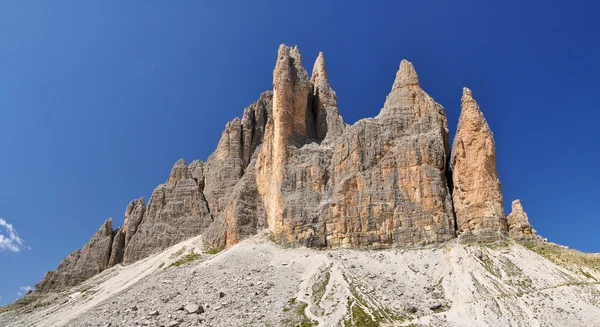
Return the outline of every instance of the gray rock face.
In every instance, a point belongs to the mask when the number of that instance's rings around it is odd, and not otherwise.
[[[256,160],[264,138],[267,123],[272,115],[273,110],[272,105],[273,93],[269,91],[261,94],[259,100],[244,110],[242,120],[235,119],[227,124],[216,151],[209,158],[205,167],[207,186],[205,192],[215,221],[204,234],[207,241],[218,247],[228,246],[236,243],[243,237],[254,234],[265,226],[265,215],[263,206],[258,195],[255,172]]]
[[[108,218],[87,244],[85,244],[81,250],[76,250],[68,256],[60,263],[55,272],[49,272],[40,283],[35,286],[36,291],[48,292],[49,291],[58,291],[77,284],[108,268],[111,255],[113,234],[112,223],[112,218]]]
[[[108,267],[112,267],[122,262],[123,260],[125,245],[125,234],[122,226],[113,231],[113,236],[111,249],[109,262],[108,263]]]
[[[135,200],[131,201],[128,205],[126,209],[123,228],[123,231],[125,235],[124,242],[124,248],[127,248],[132,237],[137,231],[138,227],[141,222],[145,212],[145,204],[143,196],[142,198]],[[128,254],[125,250],[123,260],[126,264],[128,261]]]
[[[126,245],[125,254],[126,263],[130,263],[144,258],[192,236],[200,235],[209,225],[212,221],[209,209],[199,185],[193,177],[185,162],[181,159],[174,166],[166,183],[158,186],[153,192],[137,230]]]
[[[312,108],[315,113],[315,136],[317,141],[325,145],[329,144],[343,134],[346,125],[339,113],[336,95],[329,83],[323,52],[320,52],[313,67],[311,79],[312,87]]]
[[[237,118],[227,123],[216,150],[208,159],[204,166],[205,184],[204,193],[214,218],[220,215],[225,209],[231,197],[231,193],[235,186],[241,178],[255,150],[262,142],[265,126],[272,111],[272,92],[264,92],[256,103],[245,109],[242,119]]]

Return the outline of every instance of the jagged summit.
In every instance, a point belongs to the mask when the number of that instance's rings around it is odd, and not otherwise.
[[[505,239],[509,234],[507,221],[502,208],[501,188],[496,169],[493,135],[469,89],[463,89],[462,108],[457,132],[451,154],[445,109],[422,89],[414,65],[402,59],[391,90],[378,116],[361,120],[353,125],[346,125],[340,114],[336,95],[329,82],[323,53],[318,53],[310,78],[302,63],[302,57],[297,47],[282,45],[278,49],[273,76],[273,90],[262,93],[256,102],[244,109],[242,116],[227,123],[215,151],[205,162],[196,160],[187,165],[183,160],[176,161],[166,182],[155,189],[147,203],[142,198],[132,201],[126,208],[124,226],[113,231],[110,221],[103,225],[108,232],[97,233],[83,250],[74,252],[38,285],[37,291],[50,291],[73,285],[61,276],[75,275],[88,277],[118,263],[128,265],[194,236],[202,235],[205,242],[216,248],[229,247],[266,229],[279,244],[315,247],[379,248],[386,247],[417,247],[449,241],[459,236],[461,240],[489,242]],[[517,235],[528,233],[521,213],[515,211]],[[451,171],[446,167],[450,157]]]
[[[395,80],[392,89],[392,91],[396,89],[408,86],[420,86],[417,73],[412,63],[405,59],[403,59],[400,64],[399,69],[397,72]]]
[[[311,80],[313,84],[317,84],[319,82],[323,82],[329,85],[328,77],[327,72],[325,61],[324,54],[323,52],[319,52],[319,53],[313,67],[311,78]]]

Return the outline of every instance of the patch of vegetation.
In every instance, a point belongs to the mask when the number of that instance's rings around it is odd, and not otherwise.
[[[593,270],[600,271],[600,254],[596,253],[585,253],[550,243],[536,242],[522,244],[527,248],[535,252],[556,264],[572,270],[573,266],[589,268]]]
[[[489,243],[480,243],[480,245],[484,246],[492,250],[506,249],[510,244],[510,242],[508,241],[495,241],[497,242]]]
[[[169,267],[176,266],[174,267],[178,267],[185,264],[196,260],[199,258],[199,254],[195,253],[189,253],[191,254],[186,254],[184,257],[172,263]]]
[[[49,305],[51,303],[47,303],[42,304],[39,300],[43,299],[43,296],[34,293],[30,293],[19,299],[13,303],[5,306],[0,307],[0,314],[6,312],[18,310],[23,308],[28,307],[33,304],[33,307]]]
[[[203,251],[204,253],[214,255],[219,253],[220,251],[221,253],[221,249],[220,249],[216,247],[210,246]]]
[[[330,271],[326,270],[325,273],[320,276],[316,283],[312,285],[312,295],[315,301],[313,302],[318,303],[319,303],[323,296],[325,292],[330,279]]]
[[[580,273],[586,277],[590,279],[592,279],[597,282],[599,281],[593,276],[587,272],[580,268]]]
[[[178,257],[184,253],[186,249],[185,245],[184,247],[183,247],[176,252],[171,255],[171,256],[169,257],[174,258]]]
[[[493,275],[499,278],[502,278],[502,274],[501,269],[495,266],[493,261],[489,256],[485,255],[480,259],[479,259],[482,263],[485,269]]]
[[[344,326],[377,327],[381,324],[376,320],[376,319],[364,311],[361,305],[352,299],[348,305],[348,311],[350,312],[350,316],[344,320]]]
[[[293,298],[287,301],[289,302],[284,306],[283,311],[287,313],[288,311],[290,314],[290,316],[282,321],[284,326],[297,327],[312,327],[318,325],[318,323],[313,321],[305,315],[305,310],[307,306],[307,303],[301,302],[296,301],[296,298]]]
[[[344,320],[344,326],[378,326],[383,322],[391,323],[392,322],[399,322],[407,320],[409,317],[404,314],[397,313],[388,308],[377,307],[373,301],[369,301],[361,296],[361,294],[350,280],[344,274],[344,278],[350,287],[350,291],[354,299],[349,299],[347,312],[349,313],[348,318]]]

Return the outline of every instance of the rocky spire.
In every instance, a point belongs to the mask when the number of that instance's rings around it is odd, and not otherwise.
[[[519,199],[512,201],[512,211],[507,217],[508,228],[509,236],[514,239],[522,241],[527,240],[535,240],[539,238],[536,234],[535,230],[529,222],[528,216],[524,211],[521,203]]]
[[[318,56],[313,67],[311,82],[313,84],[312,103],[313,110],[315,114],[315,131],[317,141],[327,144],[338,138],[343,132],[346,126],[338,110],[336,95],[330,86],[327,73],[324,56],[323,52],[319,52]]]
[[[124,234],[124,248],[123,263],[128,263],[132,261],[128,257],[130,253],[126,250],[132,237],[137,231],[139,226],[142,221],[145,211],[145,201],[143,197],[139,198],[141,199],[132,200],[128,205],[125,212],[124,219],[124,224],[122,229]]]
[[[505,237],[507,232],[507,225],[504,213],[501,186],[496,167],[496,153],[493,135],[478,105],[473,98],[471,91],[467,88],[463,88],[461,111],[458,126],[452,149],[451,162],[453,181],[453,199],[459,236],[467,240],[492,241],[499,240]]]
[[[292,48],[282,44],[279,48],[278,53],[278,59],[273,74],[273,103],[274,135],[275,141],[278,145],[276,151],[291,144],[298,147],[310,142],[313,138],[314,132],[314,119],[310,105],[309,99],[311,87],[307,72],[302,65],[302,58],[297,47]]]
[[[395,80],[392,89],[392,91],[402,87],[411,86],[416,86],[420,87],[418,76],[414,67],[412,63],[405,59],[403,59],[400,64],[399,69],[397,72]]]

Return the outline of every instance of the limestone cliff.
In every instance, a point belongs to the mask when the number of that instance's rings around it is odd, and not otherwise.
[[[182,159],[176,162],[166,182],[155,189],[146,205],[144,198],[131,201],[127,207],[123,226],[113,231],[110,219],[84,248],[66,257],[54,273],[49,273],[38,286],[38,290],[47,291],[61,289],[117,264],[129,264],[149,256],[190,237],[202,234],[204,242],[219,248],[228,247],[263,230],[269,230],[272,239],[281,244],[318,247],[411,247],[443,242],[459,236],[461,241],[491,242],[505,239],[509,235],[518,240],[534,238],[535,233],[520,205],[513,203],[513,212],[507,219],[504,214],[493,135],[480,109],[467,88],[463,90],[461,114],[451,154],[445,109],[422,89],[417,73],[412,63],[402,59],[390,91],[378,116],[347,125],[341,117],[336,95],[329,82],[324,54],[319,52],[310,77],[304,68],[298,48],[280,45],[273,74],[273,90],[262,93],[256,102],[246,108],[241,117],[227,123],[216,149],[205,161],[195,160],[188,166]]]

